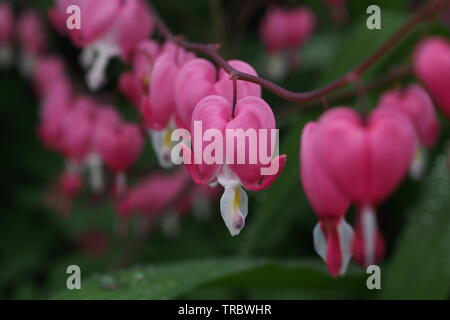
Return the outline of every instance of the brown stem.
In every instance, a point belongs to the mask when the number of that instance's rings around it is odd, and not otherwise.
[[[233,83],[233,100],[232,109],[232,113],[233,119],[235,114],[235,109],[237,101],[237,81],[236,77],[232,76],[229,78],[232,79]]]
[[[195,43],[176,38],[150,3],[150,8],[154,18],[157,29],[166,39],[174,41],[188,50],[203,54],[212,60],[229,74],[234,74],[238,80],[242,80],[255,83],[279,96],[284,99],[295,102],[304,103],[316,100],[329,93],[356,81],[360,76],[392,49],[419,24],[431,18],[438,12],[444,9],[450,4],[450,0],[433,0],[424,4],[410,20],[387,40],[382,46],[355,68],[336,80],[318,89],[308,92],[294,92],[286,89],[264,78],[240,72],[228,64],[218,51],[218,45]]]
[[[376,79],[369,83],[365,87],[366,91],[370,91],[379,89],[384,88],[395,83],[406,76],[411,75],[411,67],[407,65],[402,65],[404,66],[396,67],[386,73],[382,78]],[[307,103],[303,104],[290,104],[284,107],[284,111],[279,112],[282,118],[287,118],[291,117],[294,113],[301,109],[309,108],[313,108],[323,106],[322,100],[318,101],[311,101]],[[331,102],[335,103],[354,96],[358,93],[358,87],[354,87],[331,95],[326,99],[329,104]]]

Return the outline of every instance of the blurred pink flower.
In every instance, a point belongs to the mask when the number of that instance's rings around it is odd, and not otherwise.
[[[433,36],[425,39],[417,47],[414,54],[414,69],[416,74],[423,83],[444,114],[450,119],[450,44],[448,40],[442,37]]]
[[[371,113],[367,120],[363,121],[360,115],[352,109],[340,107],[327,112],[320,118],[320,125],[317,135],[317,150],[320,160],[328,175],[343,194],[356,204],[360,217],[362,228],[356,230],[357,234],[361,230],[362,235],[355,234],[355,239],[363,239],[364,257],[364,264],[369,265],[376,262],[377,225],[374,207],[393,193],[404,177],[412,161],[416,145],[416,134],[410,121],[400,113],[385,109],[377,109]]]
[[[300,146],[300,172],[301,182],[312,208],[319,218],[319,222],[316,226],[313,233],[315,250],[326,262],[330,274],[334,277],[344,274],[352,255],[353,230],[344,219],[347,211],[350,205],[350,200],[343,195],[326,173],[317,154],[317,139],[318,123],[310,122],[305,127],[302,134]]]

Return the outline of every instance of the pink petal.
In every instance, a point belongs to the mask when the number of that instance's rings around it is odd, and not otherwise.
[[[450,44],[447,39],[440,37],[429,37],[421,42],[414,52],[414,70],[417,75],[424,84],[443,112],[450,118],[450,93],[448,88],[450,87]]]
[[[207,60],[203,59],[194,59],[184,65],[180,70],[177,76],[175,86],[176,111],[183,128],[190,128],[192,114],[195,107],[204,97],[214,94],[214,84],[216,80],[216,70],[213,64]]]
[[[214,87],[217,94],[222,96],[228,100],[231,105],[233,102],[233,82],[230,77],[225,71],[221,69],[219,73],[218,80]],[[261,87],[258,85],[247,81],[237,80],[237,101],[243,98],[248,96],[252,96],[261,97]],[[237,60],[231,60],[227,62],[232,66],[232,67],[241,72],[247,73],[252,75],[257,76],[257,74],[253,67],[245,62]]]
[[[404,89],[396,89],[385,93],[381,99],[378,108],[387,108],[399,111],[409,118],[414,126],[422,144],[427,147],[432,147],[437,141],[439,136],[440,126],[431,98],[425,90],[420,85],[412,85]]]
[[[316,148],[317,142],[316,136],[318,128],[318,124],[311,122],[304,127],[301,139],[300,150],[300,165],[301,181],[309,201],[314,211],[319,217],[338,220],[344,216],[350,206],[350,202],[348,198],[344,197],[333,181],[329,177],[321,166],[321,163],[317,156]]]

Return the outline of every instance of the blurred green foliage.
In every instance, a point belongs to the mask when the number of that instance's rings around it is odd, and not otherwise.
[[[283,116],[287,103],[267,91],[264,96],[277,113],[282,132],[280,152],[288,154],[288,163],[283,173],[270,189],[251,194],[247,226],[237,238],[230,238],[215,205],[208,221],[200,222],[189,216],[182,220],[180,232],[172,239],[157,229],[147,238],[141,251],[127,262],[128,269],[117,273],[112,271],[139,239],[136,225],[126,237],[118,237],[114,206],[108,199],[95,199],[87,192],[77,197],[71,217],[61,217],[44,202],[45,198],[64,164],[61,157],[45,149],[38,140],[35,132],[39,107],[29,83],[13,69],[0,73],[2,200],[0,204],[0,297],[24,299],[67,298],[163,299],[178,298],[268,298],[272,299],[351,298],[448,298],[450,285],[450,200],[449,174],[445,154],[450,135],[448,121],[442,119],[443,131],[439,145],[431,152],[429,173],[423,182],[407,181],[380,209],[380,223],[387,239],[388,255],[382,266],[382,290],[373,293],[366,289],[366,273],[352,265],[345,277],[335,280],[329,277],[322,262],[313,251],[312,230],[316,220],[303,192],[298,177],[298,155],[300,134],[305,123],[318,117],[322,111],[320,107]],[[311,0],[307,1],[284,1],[293,4],[302,3],[311,7],[319,17],[319,30],[303,50],[301,69],[292,71],[281,83],[285,87],[301,91],[310,90],[338,77],[353,67],[375,49],[411,15],[406,0],[349,1],[350,22],[345,25],[335,25],[324,1]],[[258,38],[257,26],[264,11],[264,1],[176,0],[153,0],[154,5],[174,31],[194,41],[223,43],[222,51],[226,58],[241,58],[263,71],[266,57]],[[367,73],[366,80],[382,77],[393,66],[407,62],[416,43],[423,33],[416,32]],[[94,228],[110,235],[108,250],[100,257],[89,255],[80,250],[76,240],[82,232]],[[68,41],[49,31],[53,51],[63,53],[75,80],[81,83],[83,75],[76,62],[78,52]],[[156,167],[155,158],[149,144],[131,176],[131,184]],[[370,3],[382,6],[382,31],[370,31],[365,28],[365,9]],[[82,268],[83,290],[69,292],[66,288],[66,266],[78,264]],[[117,61],[108,69],[112,79],[102,94],[116,91],[117,75],[126,67]],[[136,120],[138,116],[119,94],[111,97],[129,120]],[[367,93],[365,99],[369,107],[374,107],[383,88]],[[51,0],[29,2],[40,11],[51,5]],[[449,34],[437,24],[427,29],[428,33]],[[352,97],[338,102],[357,107],[357,97]],[[242,17],[241,13],[248,6],[252,9],[247,17]],[[415,80],[411,75],[402,82]]]

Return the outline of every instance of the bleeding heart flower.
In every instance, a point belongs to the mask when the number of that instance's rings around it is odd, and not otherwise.
[[[295,51],[302,46],[310,37],[314,31],[316,23],[316,18],[312,11],[305,7],[301,7],[286,9],[278,7],[270,7],[263,19],[260,26],[260,37],[269,54],[269,60],[267,66],[269,74],[275,78],[281,78],[288,69],[287,62],[290,60],[292,68],[298,66],[298,58]],[[290,50],[290,58],[283,57],[287,50]]]
[[[124,72],[121,76],[119,82],[119,89],[133,104],[136,108],[140,109],[141,103],[144,97],[148,91],[151,84],[151,73],[156,59],[157,59],[159,52],[159,46],[154,40],[144,40],[139,45],[133,57],[132,64],[132,70],[128,72]]]
[[[9,66],[11,64],[13,56],[12,48],[14,37],[14,17],[13,10],[9,3],[0,3],[0,68]]]
[[[437,104],[446,115],[450,119],[450,92],[448,88],[450,88],[450,44],[447,39],[440,37],[431,37],[422,41],[416,49],[414,55],[414,68],[415,72],[437,103]]]
[[[176,111],[179,119],[179,126],[186,129],[190,129],[193,110],[200,100],[210,95],[218,95],[222,96],[228,100],[231,105],[233,102],[233,80],[230,80],[230,76],[222,69],[218,73],[212,63],[204,59],[195,59],[185,64],[179,72],[176,79],[175,88]],[[261,90],[260,86],[250,82],[237,80],[237,100],[249,96],[254,96],[261,97]],[[257,74],[253,67],[242,61],[236,60],[232,60],[227,62],[238,71],[257,76]]]
[[[273,54],[277,54],[286,49],[287,43],[288,42],[287,38],[288,34],[287,31],[289,28],[287,16],[286,11],[278,7],[272,7],[267,10],[266,14],[263,19],[260,26],[260,36],[262,41],[266,47],[269,53]]]
[[[248,210],[248,201],[246,193],[242,190],[241,186],[254,191],[265,189],[271,185],[281,172],[285,164],[286,156],[275,156],[271,147],[275,141],[271,135],[271,130],[275,130],[275,120],[272,110],[265,101],[258,97],[246,97],[238,101],[234,109],[227,99],[216,95],[206,97],[199,102],[193,111],[191,130],[193,142],[193,162],[187,166],[195,182],[202,184],[208,184],[216,181],[223,186],[225,190],[220,202],[221,212],[226,225],[233,236],[237,235],[244,226],[245,220]],[[225,139],[222,147],[218,146],[217,153],[223,148],[222,156],[226,154],[224,147],[234,145],[233,159],[224,159],[211,163],[203,161],[198,165],[194,159],[201,158],[209,148],[209,143],[205,142],[202,137],[196,137],[200,133],[195,129],[199,122],[205,131],[211,129]],[[226,130],[237,132],[238,128],[245,133],[248,129],[252,129],[256,132],[264,131],[267,135],[263,138],[256,134],[257,145],[248,146],[251,143],[244,143],[244,148],[240,148],[237,136],[226,137]],[[264,146],[267,154],[271,155],[266,163],[260,158],[264,151],[259,150]],[[262,171],[269,168],[277,168],[272,174],[263,175]],[[253,164],[250,159],[257,157]],[[197,145],[196,141],[203,142]],[[240,162],[240,158],[245,160]]]
[[[126,1],[116,0],[105,1],[89,0],[84,0],[79,3],[82,15],[82,28],[79,30],[75,29],[69,31],[72,41],[77,45],[84,48],[81,57],[81,63],[84,68],[88,70],[86,78],[89,88],[96,91],[106,81],[105,76],[106,68],[110,59],[114,57],[121,57],[124,61],[128,61],[140,42],[150,36],[153,29],[153,21],[148,8],[144,1],[140,0],[130,0]],[[56,15],[55,19],[57,26],[60,12],[56,6]]]
[[[350,205],[349,199],[343,195],[324,171],[322,167],[316,151],[317,141],[316,137],[318,129],[318,124],[312,122],[307,124],[303,130],[300,147],[300,167],[301,179],[305,192],[314,211],[317,215],[320,221],[316,226],[313,233],[314,237],[314,246],[317,253],[326,261],[329,272],[334,277],[344,274],[352,255],[353,230],[344,219],[346,213]]]
[[[317,138],[318,155],[328,175],[335,183],[342,193],[359,206],[363,221],[371,222],[362,224],[365,253],[365,264],[369,265],[375,262],[375,249],[377,229],[373,206],[377,205],[391,194],[400,183],[411,164],[416,146],[416,136],[410,121],[398,112],[384,109],[378,109],[371,113],[367,120],[363,121],[356,111],[349,108],[336,108],[324,114],[321,118]],[[355,238],[359,238],[356,234]]]
[[[93,121],[92,144],[91,149],[86,161],[86,164],[89,170],[90,176],[90,182],[91,188],[94,193],[99,194],[104,191],[104,182],[102,166],[103,166],[103,161],[100,153],[99,140],[101,138],[103,130],[108,130],[109,127],[114,126],[118,126],[123,122],[118,112],[111,106],[97,105],[93,110]],[[94,102],[89,102],[94,106]]]
[[[168,212],[163,212],[172,209],[168,207],[173,203],[174,208],[177,204],[176,201],[185,187],[189,183],[190,177],[186,170],[182,169],[170,174],[155,173],[146,178],[140,183],[130,188],[124,197],[117,203],[118,212],[122,218],[129,218],[131,214],[138,213],[149,219],[155,219]]]
[[[96,145],[103,161],[108,167],[116,173],[116,187],[119,195],[124,194],[126,187],[126,179],[125,172],[134,164],[141,152],[143,145],[143,140],[141,132],[137,125],[125,123],[122,123],[118,125],[110,125],[106,124],[96,135]]]
[[[25,11],[20,17],[17,28],[19,42],[22,49],[20,60],[20,68],[22,73],[27,76],[31,76],[33,73],[37,59],[45,50],[47,46],[44,28],[37,13],[33,11]]]
[[[82,164],[87,160],[87,157],[91,152],[93,140],[92,141],[94,127],[92,106],[87,99],[80,98],[79,100],[75,102],[70,111],[65,114],[62,123],[63,132],[62,141],[63,152],[67,158],[71,159],[76,162]]]
[[[378,108],[386,108],[398,111],[407,116],[414,126],[419,140],[417,144],[416,155],[410,169],[410,176],[418,180],[422,176],[426,165],[426,153],[423,147],[430,148],[436,143],[439,137],[440,126],[433,104],[432,100],[426,91],[420,85],[412,85],[403,89],[396,89],[385,93],[381,98]]]
[[[305,7],[298,7],[293,10],[289,10],[288,21],[289,33],[288,31],[287,43],[288,47],[295,49],[301,47],[310,37],[313,33],[315,29],[316,25],[316,17],[312,11]]]
[[[152,70],[150,78],[151,84],[149,87],[147,96],[143,98],[141,109],[151,137],[153,146],[158,158],[160,165],[165,168],[173,166],[170,156],[173,146],[171,139],[171,133],[176,127],[176,122],[178,122],[175,111],[176,107],[175,102],[175,81],[180,68],[189,61],[193,59],[194,55],[188,52],[171,42],[166,42],[161,50],[161,53],[156,60]]]
[[[367,266],[382,261],[385,254],[385,243],[383,235],[378,228],[372,227],[377,225],[376,216],[376,212],[374,212],[372,208],[366,208],[357,212],[356,218],[355,237],[353,243],[353,258],[360,266]]]

